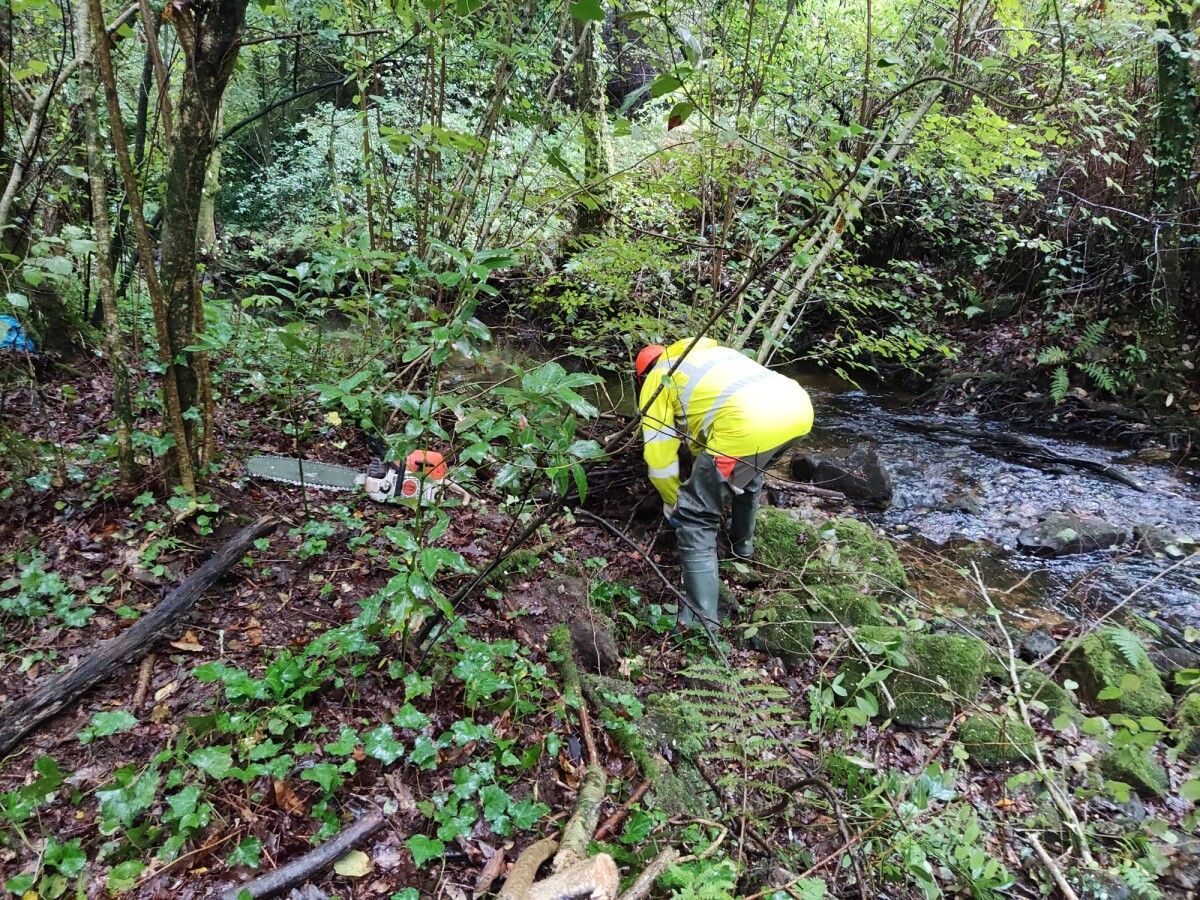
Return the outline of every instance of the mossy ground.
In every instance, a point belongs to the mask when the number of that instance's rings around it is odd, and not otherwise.
[[[1016,667],[1023,698],[1029,704],[1043,704],[1052,716],[1068,715],[1074,722],[1083,717],[1072,693],[1057,683],[1043,672],[1021,661],[1017,661]],[[1001,692],[1010,690],[1011,680],[1007,661],[995,659],[989,663],[987,674],[1001,684]]]
[[[1192,690],[1179,703],[1177,716],[1178,744],[1184,755],[1191,758],[1200,757],[1200,690]]]
[[[965,704],[975,699],[981,689],[984,673],[991,655],[988,646],[976,638],[953,635],[909,633],[898,628],[882,626],[866,626],[855,631],[858,642],[868,647],[892,648],[903,655],[903,662],[891,656],[873,656],[875,664],[891,666],[894,670],[885,682],[896,705],[890,714],[899,724],[910,726],[927,726],[946,722]],[[866,661],[852,658],[843,664],[842,669],[847,687],[855,685],[866,672]]]
[[[1107,713],[1119,712],[1134,716],[1168,717],[1173,706],[1173,701],[1162,685],[1161,678],[1151,662],[1144,646],[1126,629],[1106,628],[1084,637],[1069,658],[1069,669],[1080,686],[1081,693],[1097,710]],[[1120,689],[1120,696],[1100,698],[1101,693],[1110,687]],[[1136,676],[1136,683],[1130,686],[1126,676]],[[1139,659],[1136,665],[1129,658],[1130,652]],[[1134,648],[1120,646],[1133,642]]]
[[[1162,766],[1145,751],[1137,750],[1130,747],[1101,754],[1097,761],[1100,772],[1108,779],[1127,784],[1142,796],[1160,798],[1166,796],[1169,786],[1169,778]]]
[[[805,587],[811,598],[813,627],[819,628],[826,624],[846,626],[884,625],[886,620],[880,603],[857,588],[846,584],[818,584]]]
[[[1026,724],[1007,717],[991,714],[981,714],[968,717],[959,728],[958,735],[972,761],[989,768],[1013,764],[1032,758],[1034,751],[1035,734],[1032,728]]]

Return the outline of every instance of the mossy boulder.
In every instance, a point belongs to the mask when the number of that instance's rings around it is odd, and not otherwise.
[[[1193,690],[1180,701],[1176,720],[1178,745],[1184,755],[1190,758],[1200,757],[1200,690]]]
[[[813,626],[819,629],[824,625],[859,626],[886,624],[881,604],[852,585],[845,584],[818,585],[807,587],[811,600]]]
[[[771,507],[764,507],[758,511],[755,535],[756,559],[765,566],[799,579],[802,573],[804,584],[849,584],[871,592],[888,591],[906,587],[908,583],[906,572],[890,542],[878,535],[869,524],[854,519],[836,518],[819,524],[802,521],[786,511]]]
[[[1143,797],[1165,797],[1169,788],[1169,778],[1164,768],[1145,751],[1128,747],[1102,754],[1097,760],[1099,769],[1106,779],[1127,784]]]
[[[895,669],[885,682],[897,707],[889,714],[900,724],[910,726],[926,726],[946,723],[957,710],[978,696],[991,653],[987,645],[979,639],[955,635],[910,633],[898,628],[882,626],[866,626],[855,630],[856,641],[865,648],[890,651],[872,655],[876,662]],[[867,663],[859,658],[845,661],[841,669],[847,688],[853,688],[867,671]]]
[[[784,592],[758,594],[756,607],[750,621],[754,628],[751,640],[758,649],[782,659],[789,664],[795,664],[809,657],[813,643],[813,629],[810,613],[806,604],[793,594]]]
[[[957,738],[962,743],[972,761],[985,768],[996,768],[1028,760],[1033,756],[1036,737],[1032,728],[1026,724],[1007,717],[990,714],[969,716],[959,728]]]
[[[1161,679],[1140,639],[1126,628],[1103,628],[1082,638],[1072,650],[1068,659],[1068,670],[1080,687],[1080,693],[1099,712],[1166,718],[1172,709],[1173,701],[1162,685]]]

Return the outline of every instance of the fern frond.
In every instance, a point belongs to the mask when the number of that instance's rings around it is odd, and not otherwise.
[[[1074,355],[1077,357],[1085,355],[1097,347],[1105,336],[1110,320],[1106,318],[1101,320],[1089,323],[1085,328],[1083,335],[1074,349]]]
[[[1159,900],[1163,895],[1155,883],[1154,877],[1139,866],[1133,863],[1123,863],[1120,867],[1120,874],[1134,895],[1142,900]]]
[[[1062,347],[1049,347],[1042,350],[1037,357],[1038,364],[1043,365],[1054,365],[1064,363],[1069,360],[1069,355]]]
[[[1069,393],[1070,387],[1070,380],[1068,371],[1066,367],[1060,365],[1052,375],[1050,396],[1056,404],[1063,402]]]
[[[1124,628],[1113,628],[1108,636],[1111,643],[1132,667],[1136,668],[1149,664],[1149,659],[1144,646],[1140,639],[1132,632]]]
[[[1077,363],[1078,367],[1088,375],[1098,387],[1110,394],[1116,394],[1118,390],[1116,378],[1108,367],[1100,363],[1092,361],[1088,361],[1081,363]]]

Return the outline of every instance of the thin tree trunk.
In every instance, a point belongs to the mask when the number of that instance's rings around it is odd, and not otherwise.
[[[239,42],[248,0],[215,0],[204,8],[203,16],[198,18],[192,6],[167,5],[166,16],[174,27],[185,57],[181,88],[175,110],[174,135],[166,171],[166,192],[160,245],[162,290],[165,298],[171,366],[182,411],[197,409],[199,415],[186,421],[186,446],[193,454],[200,447],[196,439],[197,425],[206,431],[212,426],[204,421],[201,375],[191,353],[184,349],[194,343],[200,296],[197,267],[200,210],[208,164],[217,139],[219,114],[226,87],[238,54]],[[192,466],[199,460],[193,455],[187,462]]]
[[[105,347],[112,376],[112,404],[116,427],[117,455],[121,482],[126,486],[132,485],[136,475],[132,439],[133,421],[129,382],[129,370],[116,307],[114,275],[110,253],[111,241],[107,191],[107,173],[103,157],[98,115],[96,105],[93,44],[95,37],[89,24],[90,14],[89,4],[80,4],[76,11],[76,39],[78,52],[88,57],[80,72],[79,104],[83,107],[87,150],[87,167],[90,190],[94,238],[96,246],[95,259],[99,282],[98,308],[102,317]]]
[[[159,358],[164,370],[162,394],[166,424],[175,441],[176,471],[180,484],[189,495],[196,495],[196,482],[176,373],[178,368],[173,364],[167,305],[154,262],[153,247],[143,211],[141,193],[129,153],[111,55],[106,33],[97,32],[95,44],[95,55],[100,82],[103,86],[110,119],[111,137],[124,183],[141,265],[150,297],[159,346]],[[100,0],[89,0],[94,27],[101,22]]]

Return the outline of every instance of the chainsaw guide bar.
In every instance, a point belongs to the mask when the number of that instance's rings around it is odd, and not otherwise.
[[[345,466],[277,456],[259,455],[246,460],[246,469],[250,475],[320,490],[347,491],[354,490],[363,484],[365,475]]]

